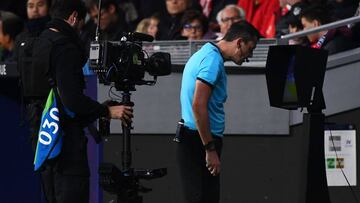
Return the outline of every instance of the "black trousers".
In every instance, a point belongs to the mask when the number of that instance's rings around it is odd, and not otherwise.
[[[90,177],[87,155],[87,139],[81,127],[73,123],[63,126],[64,133],[62,149],[60,155],[54,159],[48,160],[44,163],[44,166],[41,170],[41,176],[44,192],[48,203],[89,203],[89,175]]]
[[[205,151],[202,144],[200,136],[197,131],[185,129],[180,143],[177,143],[177,151],[176,149],[178,166],[180,173],[181,182],[184,193],[185,198],[187,203],[218,203],[220,198],[220,177],[211,175],[209,171],[206,166],[205,155]],[[213,136],[215,141],[216,146],[216,150],[220,158],[222,146],[222,139],[216,136]]]
[[[60,173],[57,169],[56,163],[52,161],[47,161],[44,166],[44,168],[41,172],[41,176],[42,186],[45,196],[47,203],[89,203],[89,175],[78,175],[80,174],[73,175]]]

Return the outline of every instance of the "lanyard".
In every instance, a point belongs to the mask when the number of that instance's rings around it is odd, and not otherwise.
[[[318,42],[316,44],[312,44],[311,47],[313,48],[320,49],[324,43],[325,42],[327,33],[325,34],[319,38]]]

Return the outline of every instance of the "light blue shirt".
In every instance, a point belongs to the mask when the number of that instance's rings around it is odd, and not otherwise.
[[[211,133],[218,136],[222,137],[225,127],[225,117],[224,106],[227,96],[227,79],[224,66],[224,60],[217,46],[211,43],[207,43],[190,58],[186,64],[183,72],[181,90],[180,98],[181,106],[181,113],[185,123],[185,126],[193,130],[197,130],[192,107],[193,100],[196,82],[196,80],[200,80],[212,86],[212,92],[208,102],[208,109]]]

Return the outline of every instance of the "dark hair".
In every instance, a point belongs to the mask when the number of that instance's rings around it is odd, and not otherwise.
[[[53,0],[45,0],[47,7],[50,8],[52,1]],[[28,1],[30,0],[26,0],[26,3],[30,2]],[[27,4],[26,5],[27,7]]]
[[[153,19],[158,19],[156,20],[160,21],[160,14],[157,12],[154,13],[148,18]]]
[[[196,10],[187,10],[183,15],[181,21],[181,26],[183,27],[185,24],[190,23],[195,20],[199,20],[201,24],[204,35],[207,32],[208,28],[208,21],[206,17],[200,12]]]
[[[288,24],[292,26],[293,27],[295,27],[301,30],[303,29],[303,26],[300,19],[299,20],[299,16],[295,16],[291,15],[293,16],[289,16],[288,20]]]
[[[245,21],[238,21],[240,22],[233,23],[225,35],[223,39],[223,40],[228,41],[232,41],[240,37],[246,42],[251,41],[256,41],[260,38],[260,34],[258,30],[252,25],[249,22]]]
[[[52,0],[52,4],[50,10],[51,17],[55,18],[68,19],[71,14],[75,11],[78,13],[78,18],[80,19],[84,19],[86,14],[86,10],[84,2],[81,0]]]
[[[328,10],[330,9],[329,7],[318,4],[314,4],[304,9],[303,10],[300,15],[300,19],[303,18],[304,18],[311,21],[315,20],[319,21],[321,25],[326,24],[332,22],[331,12]]]
[[[98,4],[96,0],[85,0],[85,6],[88,12],[95,6],[96,7],[98,7]]]
[[[116,11],[116,13],[119,13],[120,11],[119,4],[117,0],[101,0],[101,9],[106,9],[107,11],[112,4],[115,7]],[[99,0],[94,0],[96,4],[97,8],[98,6],[98,4]]]
[[[10,12],[5,11],[1,11],[0,14],[0,21],[2,21],[2,30],[3,34],[8,34],[13,41],[19,33],[23,31],[24,25],[23,21],[21,18],[14,14]]]
[[[308,4],[301,2],[299,2],[292,6],[291,10],[289,12],[287,22],[288,20],[288,24],[301,30],[303,29],[303,25],[302,25],[300,16],[303,11],[308,5]]]
[[[52,4],[53,0],[46,0],[47,6],[49,9],[49,11]]]

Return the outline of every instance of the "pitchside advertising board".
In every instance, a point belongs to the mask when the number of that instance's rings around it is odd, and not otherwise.
[[[325,157],[326,171],[328,186],[348,186],[346,178],[347,178],[351,186],[357,186],[357,180],[356,153],[356,131],[353,125],[330,125],[325,127],[324,139]],[[344,177],[344,173],[346,177]]]

